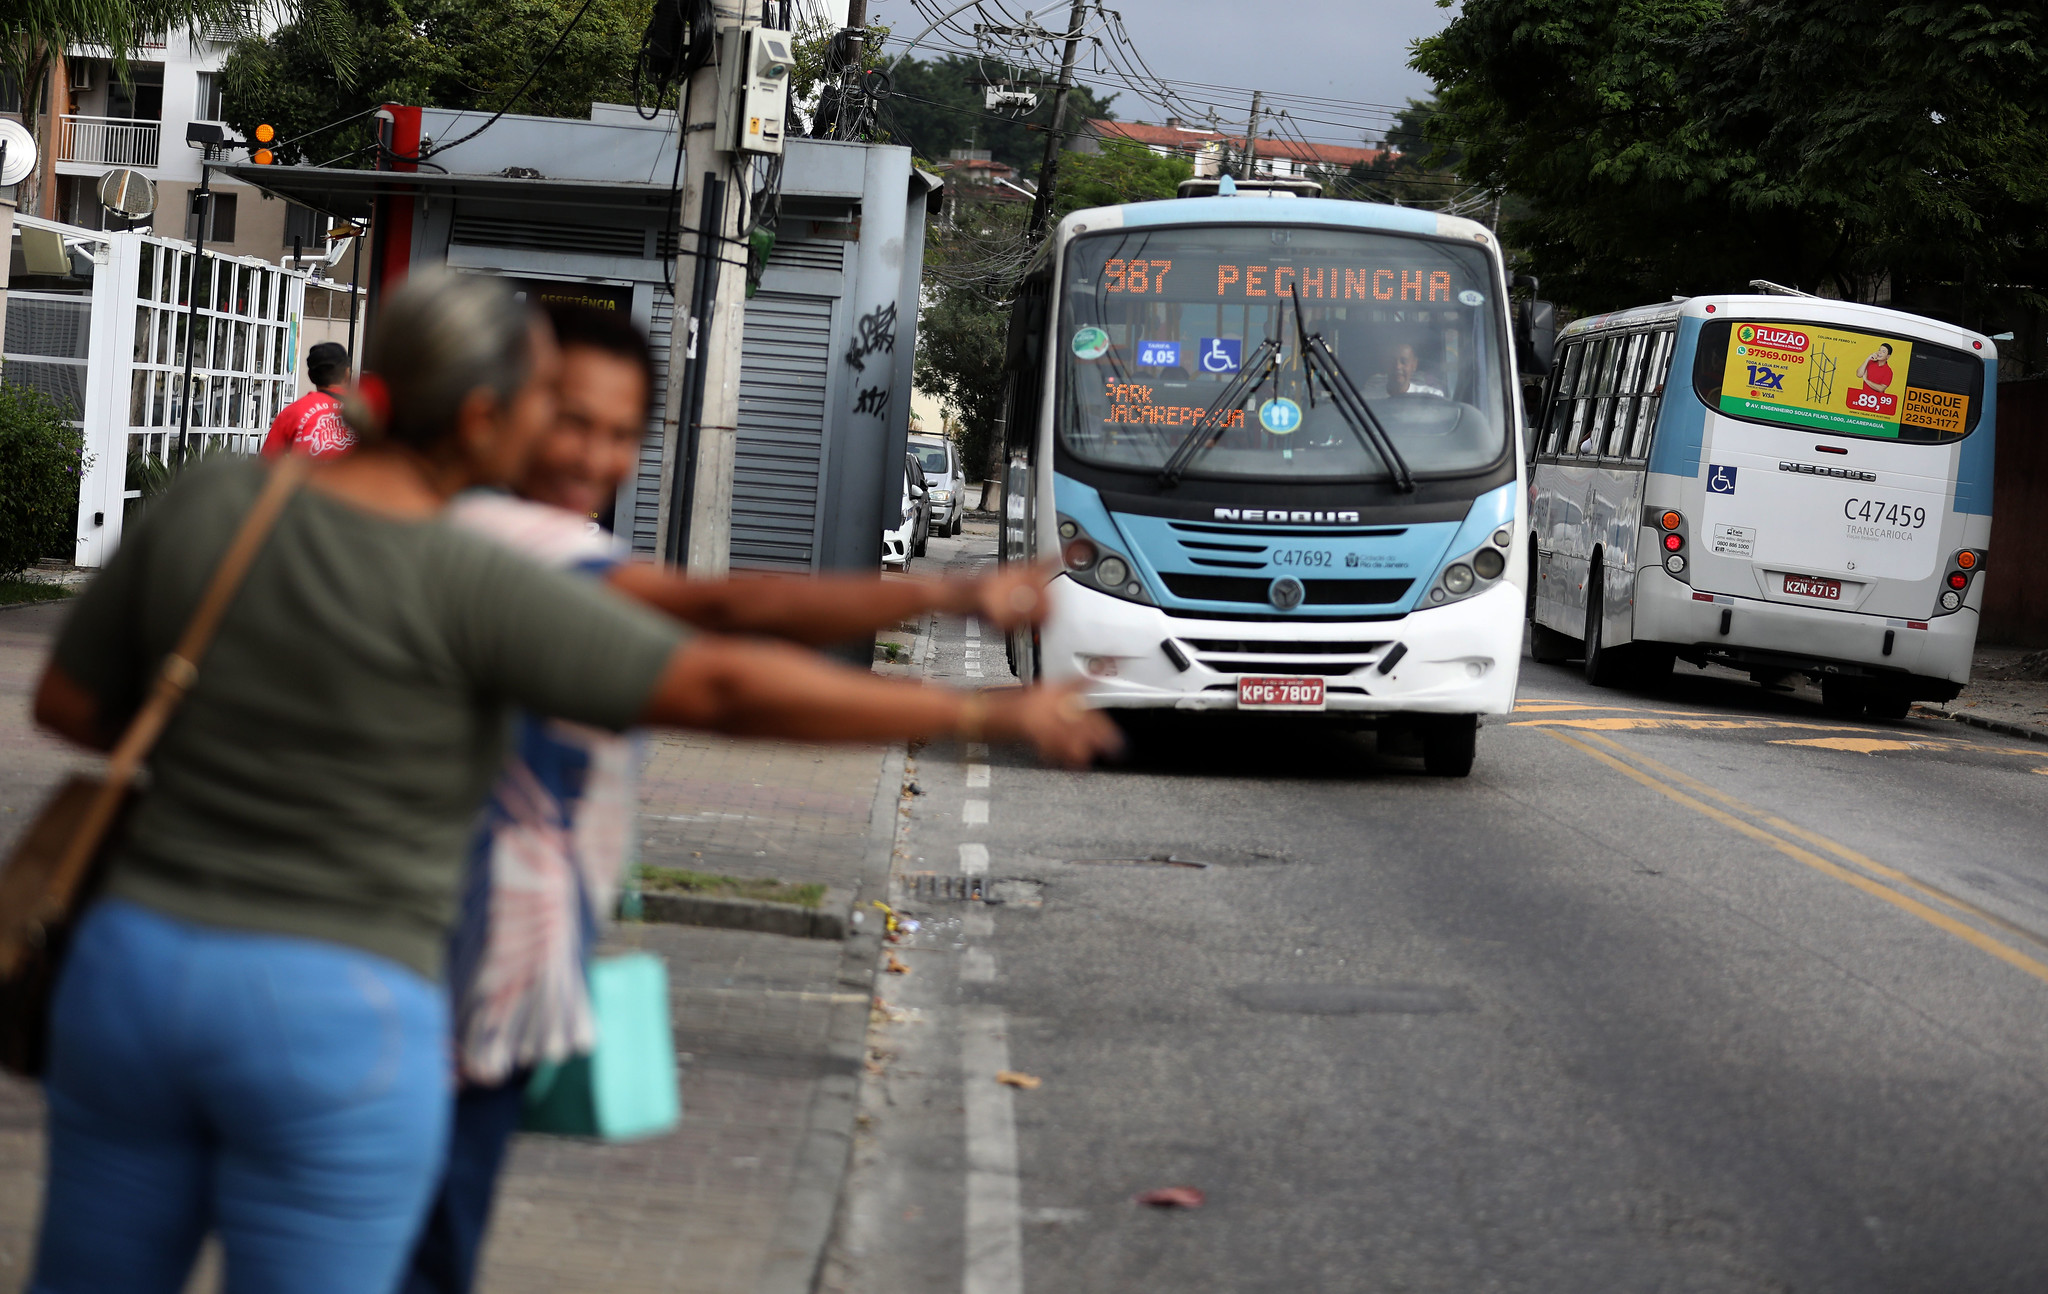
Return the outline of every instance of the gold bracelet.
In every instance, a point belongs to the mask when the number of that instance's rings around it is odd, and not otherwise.
[[[978,693],[971,693],[964,700],[956,722],[955,734],[958,740],[964,743],[979,743],[984,741],[985,726],[987,715],[987,701]]]

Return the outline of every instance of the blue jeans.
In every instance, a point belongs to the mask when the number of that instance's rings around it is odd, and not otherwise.
[[[422,1220],[444,1156],[451,1096],[446,999],[442,989],[393,961],[323,941],[231,931],[179,921],[130,903],[105,900],[88,913],[76,934],[56,993],[47,1081],[50,1150],[45,1209],[31,1294],[179,1294],[207,1231],[222,1238],[228,1293],[384,1294],[393,1289]]]
[[[520,1124],[530,1071],[521,1070],[497,1086],[464,1088],[457,1098],[447,1163],[399,1290],[401,1294],[469,1294],[475,1284],[499,1175],[510,1143]]]

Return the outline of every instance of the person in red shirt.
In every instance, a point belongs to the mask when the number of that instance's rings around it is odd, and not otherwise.
[[[301,452],[316,458],[332,457],[345,452],[356,444],[355,435],[343,417],[341,399],[351,375],[347,348],[335,342],[321,342],[309,348],[306,357],[308,376],[315,389],[286,406],[275,418],[260,451],[266,457],[278,457],[290,452]]]
[[[1881,343],[1877,350],[1859,367],[1859,377],[1863,384],[1860,391],[1875,396],[1885,395],[1894,379],[1894,372],[1890,364],[1893,348],[1889,343]]]

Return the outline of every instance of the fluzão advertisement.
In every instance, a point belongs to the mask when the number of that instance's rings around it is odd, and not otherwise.
[[[1897,439],[1902,421],[1960,433],[1966,398],[1908,387],[1905,381],[1911,362],[1911,343],[1903,339],[1808,325],[1748,323],[1736,326],[1725,366],[1720,402],[1721,412],[1805,427]]]

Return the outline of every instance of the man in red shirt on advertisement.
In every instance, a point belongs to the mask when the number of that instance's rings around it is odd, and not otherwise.
[[[309,348],[306,357],[308,376],[315,389],[286,406],[275,419],[260,451],[266,457],[278,457],[290,452],[301,452],[316,458],[336,456],[353,447],[356,437],[342,416],[341,400],[350,376],[349,355],[344,345],[323,341]]]
[[[1888,343],[1882,343],[1859,368],[1858,375],[1862,385],[1852,396],[1852,407],[1860,403],[1866,408],[1888,412],[1895,400],[1886,398],[1895,375],[1891,363],[1894,348]],[[1854,396],[1864,397],[1859,403]]]

